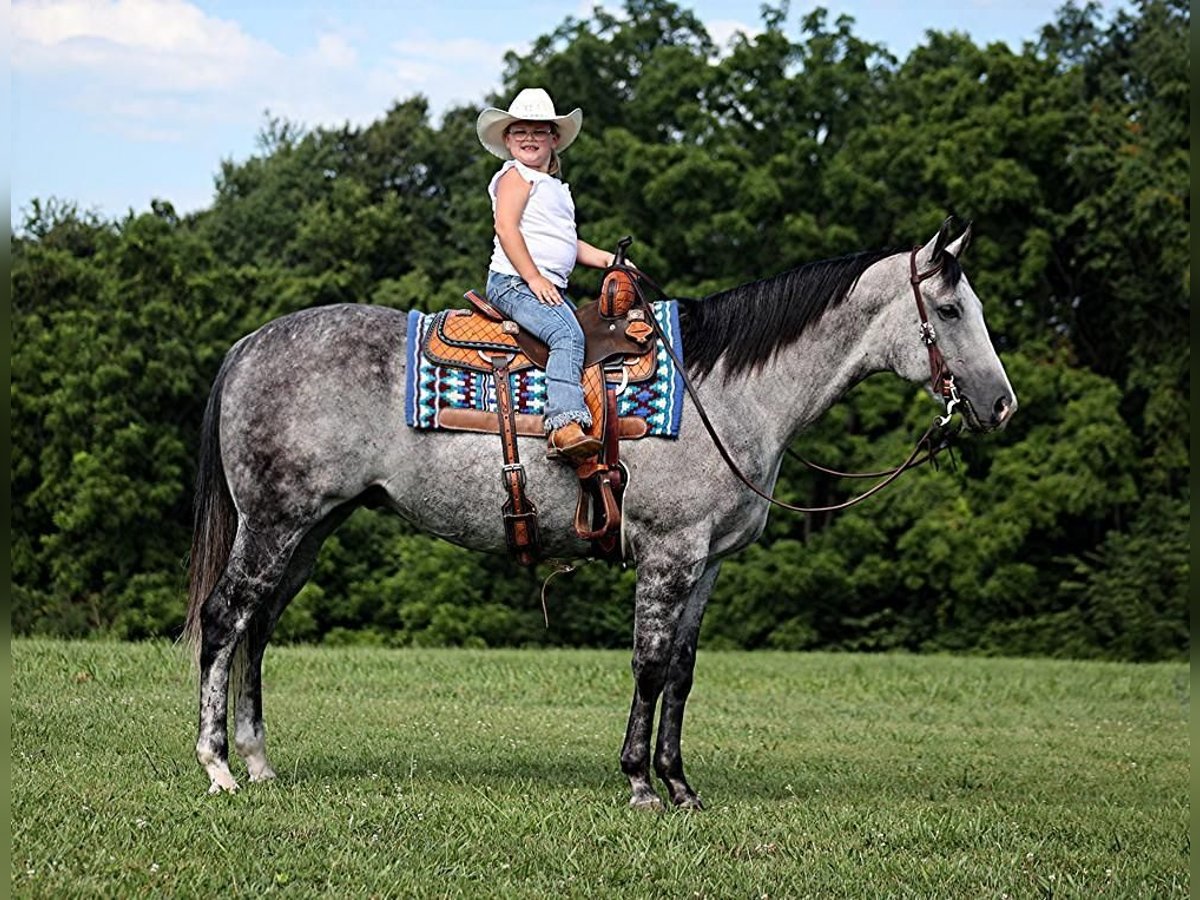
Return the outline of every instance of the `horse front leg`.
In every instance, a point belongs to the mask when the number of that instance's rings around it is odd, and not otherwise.
[[[656,706],[665,685],[672,657],[674,637],[691,589],[702,571],[699,565],[681,569],[678,564],[657,566],[643,562],[639,564],[636,592],[634,650],[632,664],[635,686],[630,715],[620,759],[622,770],[629,779],[632,793],[630,805],[635,808],[661,810],[663,805],[650,780],[650,742]]]
[[[655,772],[667,786],[671,800],[679,809],[703,809],[700,798],[690,786],[685,778],[681,751],[681,739],[685,706],[692,686],[699,633],[703,614],[720,568],[720,562],[715,562],[708,567],[691,591],[677,627],[663,694],[662,706],[654,757]]]

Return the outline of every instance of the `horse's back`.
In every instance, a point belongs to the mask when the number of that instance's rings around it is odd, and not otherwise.
[[[301,363],[308,378],[344,380],[374,380],[403,371],[407,313],[384,307],[354,304],[338,304],[304,309],[274,319],[241,340],[230,352],[229,364],[240,373],[252,372],[254,379],[278,383],[294,377]]]

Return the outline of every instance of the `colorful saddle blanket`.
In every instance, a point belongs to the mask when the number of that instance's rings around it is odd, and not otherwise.
[[[425,430],[438,430],[440,413],[448,408],[496,412],[495,381],[491,374],[431,362],[421,351],[427,329],[431,326],[434,315],[411,310],[407,324],[406,421],[409,426]],[[618,396],[618,416],[638,416],[647,422],[649,436],[678,437],[684,391],[683,380],[670,356],[659,342],[656,346],[656,369],[654,377],[638,384],[628,384]],[[546,398],[545,372],[539,369],[530,368],[512,374],[512,390],[517,414],[543,415]],[[651,304],[658,321],[678,357],[683,359],[677,303],[673,300]]]

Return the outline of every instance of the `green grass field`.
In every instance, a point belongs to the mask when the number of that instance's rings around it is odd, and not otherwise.
[[[908,897],[1189,896],[1187,667],[934,657],[701,652],[683,746],[690,779],[707,803],[705,813],[640,813],[627,809],[627,786],[617,764],[631,687],[627,653],[594,651],[490,651],[275,648],[268,653],[265,681],[269,750],[280,780],[212,798],[192,754],[195,712],[192,673],[180,649],[165,646],[13,640],[12,887],[17,896],[301,896]]]

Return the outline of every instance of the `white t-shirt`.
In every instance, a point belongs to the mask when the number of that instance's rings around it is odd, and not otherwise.
[[[496,192],[499,179],[510,169],[515,167],[523,178],[533,186],[518,226],[535,265],[544,276],[558,287],[566,287],[570,275],[575,265],[578,249],[574,202],[568,185],[554,177],[530,168],[515,160],[507,160],[490,182],[488,188],[494,214],[496,206]],[[503,274],[520,275],[502,250],[499,238],[495,237],[490,269]]]

